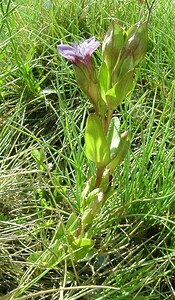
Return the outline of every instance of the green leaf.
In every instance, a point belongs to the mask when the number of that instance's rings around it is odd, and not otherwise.
[[[90,224],[92,225],[94,217],[92,212],[92,208],[87,208],[84,212],[82,216],[82,224],[84,227],[89,224]]]
[[[58,240],[64,237],[65,233],[65,231],[63,226],[64,226],[62,222],[60,221],[57,226],[55,230],[54,239],[54,240]]]
[[[45,159],[45,156],[43,151],[41,150],[36,149],[32,149],[31,152],[31,154],[36,163],[39,170],[47,170],[47,167],[45,163],[44,164]]]
[[[79,223],[78,218],[75,213],[71,213],[71,214],[68,219],[66,225],[66,229],[72,231],[74,231],[79,228]]]
[[[98,102],[98,109],[100,113],[101,116],[105,116],[107,109],[106,104],[106,100],[105,95],[108,89],[109,90],[111,86],[111,73],[105,62],[102,62],[101,68],[99,74],[98,83],[99,81],[100,95],[101,97]]]
[[[80,247],[86,247],[90,248],[88,247],[92,248],[94,245],[94,241],[90,239],[86,238],[82,238],[82,239],[79,238],[75,240],[74,241],[72,244],[72,248],[76,249]]]
[[[86,125],[85,136],[85,149],[88,160],[89,159],[94,162],[97,167],[102,167],[106,165],[109,162],[110,158],[110,151],[104,132],[100,118],[96,115],[91,113],[88,117]]]
[[[128,151],[130,143],[129,144],[128,135],[127,133],[124,133],[122,137],[121,135],[121,139],[119,145],[117,149],[117,152],[115,156],[107,166],[107,168],[111,169],[110,170],[110,173],[114,173],[113,172],[118,165],[122,162],[126,155]]]
[[[49,253],[51,252],[42,251],[38,251],[38,252],[32,254],[28,257],[27,261],[29,261],[31,263],[36,263],[37,267],[40,268],[46,268],[50,266],[53,258],[53,254]],[[56,262],[56,257],[55,260]]]
[[[35,253],[33,253],[26,259],[31,263],[36,263],[38,268],[48,268],[58,260],[63,258],[64,253],[63,248],[59,241],[55,241],[48,249],[43,251],[39,251]]]
[[[120,58],[117,63],[113,71],[112,76],[112,85],[114,85],[119,81],[120,81],[125,74],[134,69],[134,63],[132,54],[129,52],[128,54],[125,49],[126,48],[124,48],[121,54]]]
[[[32,263],[34,263],[38,260],[40,259],[38,258],[42,257],[40,256],[44,254],[44,251],[40,251],[33,253],[27,258],[27,262],[28,261]]]
[[[100,188],[95,188],[97,189],[94,189],[90,192],[89,193],[86,198],[85,200],[84,198],[84,207],[82,208],[84,208],[91,204],[92,201],[94,201],[94,198],[98,196],[99,192],[101,191]]]
[[[93,248],[95,243],[93,240],[86,238],[79,239],[81,238],[79,238],[75,240],[74,241],[71,246],[72,246],[73,251],[74,250],[79,250],[74,254],[76,259],[76,260],[83,259],[85,257],[89,250]]]
[[[111,73],[105,62],[103,62],[100,70],[99,77],[99,82],[101,94],[102,99],[105,100],[105,95],[108,89],[110,89],[111,81]]]
[[[89,180],[86,181],[85,187],[83,191],[82,190],[81,199],[82,204],[81,202],[81,207],[82,207],[86,206],[84,204],[84,202],[88,195],[92,190],[94,186],[94,179],[92,175]]]
[[[107,139],[108,143],[110,146],[110,159],[114,158],[115,155],[120,142],[120,122],[118,118],[117,117],[113,117],[111,120],[108,131],[107,135]]]
[[[99,190],[98,188],[98,193],[96,188],[94,191],[94,196],[92,193],[92,197],[90,202],[87,208],[84,212],[82,218],[82,224],[85,226],[92,223],[95,217],[99,212],[104,202],[105,198],[105,194],[102,188],[100,188]]]
[[[112,110],[116,109],[119,104],[121,103],[128,93],[132,90],[133,84],[133,70],[131,70],[125,74],[120,81],[115,84],[111,89],[107,91],[106,95],[106,99],[107,105],[110,110]]]
[[[110,182],[110,171],[109,169],[105,169],[103,172],[102,178],[101,180],[100,187],[105,193],[106,196],[106,192],[109,186]]]

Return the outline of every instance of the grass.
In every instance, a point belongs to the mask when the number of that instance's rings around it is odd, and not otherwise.
[[[0,25],[0,54],[1,60],[0,83],[0,265],[0,299],[68,299],[138,299],[175,299],[175,234],[175,212],[174,205],[175,197],[174,166],[175,150],[174,127],[175,112],[174,105],[175,94],[174,5],[172,1],[157,1],[152,12],[149,28],[149,43],[147,55],[135,73],[135,87],[116,113],[121,119],[122,131],[130,129],[131,146],[125,161],[116,171],[114,178],[116,193],[105,205],[96,219],[92,221],[92,231],[97,251],[85,259],[75,262],[72,254],[67,252],[57,255],[59,246],[64,243],[63,237],[58,238],[59,224],[63,225],[73,211],[80,213],[80,196],[90,169],[93,173],[94,167],[86,158],[84,152],[84,130],[87,112],[91,107],[77,87],[71,65],[57,55],[56,45],[62,41],[68,43],[95,35],[101,42],[112,17],[117,17],[122,25],[128,27],[142,18],[146,18],[146,5],[136,1],[93,1],[53,1],[49,7],[49,1],[7,0],[0,3],[1,20]],[[28,260],[31,254],[35,255],[39,250],[41,255],[35,263]],[[96,52],[97,66],[100,60],[100,50]],[[48,260],[47,253],[52,253],[54,259]],[[55,244],[54,235],[59,243]]]

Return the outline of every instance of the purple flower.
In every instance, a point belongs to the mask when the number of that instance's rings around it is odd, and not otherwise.
[[[93,37],[88,39],[87,39],[83,42],[79,44],[75,43],[71,44],[73,45],[71,46],[67,44],[61,44],[57,46],[58,52],[64,57],[70,60],[73,64],[77,65],[79,62],[85,64],[83,65],[88,65],[90,61],[90,58],[93,52],[99,47],[100,43],[101,42],[95,41],[95,37]]]

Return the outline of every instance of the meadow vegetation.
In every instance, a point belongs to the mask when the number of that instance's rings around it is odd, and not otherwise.
[[[105,204],[98,216],[92,222],[93,234],[96,252],[91,251],[84,259],[75,260],[74,255],[66,252],[58,256],[57,249],[64,241],[57,234],[58,226],[63,226],[73,212],[80,213],[80,197],[90,169],[92,173],[95,167],[86,157],[84,151],[84,129],[88,113],[91,109],[91,105],[79,89],[76,82],[71,64],[58,55],[57,45],[61,43],[70,43],[94,36],[101,42],[112,18],[116,18],[120,25],[127,28],[140,20],[145,20],[148,12],[145,1],[79,0],[75,1],[39,0],[8,0],[0,2],[0,202],[0,300],[17,299],[64,299],[68,300],[83,299],[137,300],[148,299],[175,299],[175,140],[174,136],[175,116],[175,30],[175,2],[168,0],[156,1],[151,13],[149,24],[149,40],[147,54],[135,71],[135,82],[134,87],[115,113],[121,119],[122,131],[129,130],[131,145],[125,160],[116,170],[113,181],[116,186],[116,192]],[[97,67],[101,59],[101,48],[94,53]]]

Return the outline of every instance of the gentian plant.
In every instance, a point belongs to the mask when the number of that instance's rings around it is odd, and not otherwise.
[[[90,226],[106,200],[113,194],[114,190],[111,180],[114,170],[122,162],[126,155],[130,144],[128,134],[128,132],[120,133],[120,121],[113,113],[127,95],[133,88],[134,69],[143,58],[147,50],[148,35],[147,28],[147,22],[140,22],[135,24],[126,31],[113,19],[102,44],[102,63],[99,71],[96,70],[95,64],[92,55],[95,50],[101,45],[94,37],[90,38],[79,44],[74,44],[71,46],[62,44],[58,46],[58,52],[64,57],[70,60],[73,64],[77,81],[80,88],[88,97],[94,108],[94,113],[90,113],[87,119],[85,131],[85,151],[87,158],[95,164],[96,168],[96,175],[88,179],[84,190],[81,196],[81,216],[73,218],[76,225],[75,237],[72,241],[72,247],[74,250],[79,249],[79,256],[83,257],[89,249],[93,247],[93,240],[89,238],[88,233]]]
[[[81,196],[81,217],[72,217],[76,229],[75,236],[72,240],[71,245],[74,250],[79,249],[79,257],[83,257],[89,249],[93,247],[93,241],[89,237],[88,231],[90,226],[106,200],[113,194],[114,190],[111,181],[112,175],[116,167],[122,162],[126,155],[130,144],[128,134],[128,132],[120,133],[120,121],[113,113],[127,95],[133,88],[134,69],[143,58],[147,50],[148,35],[146,22],[140,22],[135,24],[126,31],[113,19],[102,44],[102,63],[99,71],[96,70],[95,64],[92,55],[95,50],[101,45],[94,37],[90,38],[79,44],[74,43],[72,46],[62,44],[58,45],[58,53],[72,62],[78,84],[80,88],[88,97],[94,108],[94,113],[90,113],[87,119],[85,131],[85,151],[87,158],[95,164],[96,168],[96,175],[88,179],[84,190]]]
[[[120,122],[118,118],[114,116],[114,112],[128,94],[133,88],[134,69],[143,58],[146,52],[148,39],[147,26],[147,22],[140,22],[132,26],[126,31],[113,19],[102,44],[102,58],[101,67],[97,70],[92,55],[95,50],[100,46],[100,42],[96,41],[94,36],[79,44],[75,43],[71,45],[61,44],[57,47],[59,54],[71,61],[79,87],[89,99],[94,108],[94,112],[89,114],[86,122],[85,135],[85,151],[87,158],[95,164],[96,170],[96,174],[88,178],[80,199],[81,206],[80,215],[71,214],[65,225],[60,222],[57,227],[52,242],[52,247],[50,252],[44,252],[42,261],[44,267],[47,261],[54,263],[56,257],[52,254],[56,251],[57,257],[60,257],[67,253],[76,260],[84,258],[90,249],[94,248],[94,242],[91,229],[93,222],[107,199],[112,196],[115,191],[112,180],[113,171],[119,166],[126,156],[130,143],[129,141],[128,132],[120,133]],[[31,260],[36,260],[42,253],[38,253],[34,258],[30,257]],[[59,243],[62,239],[62,244]]]

